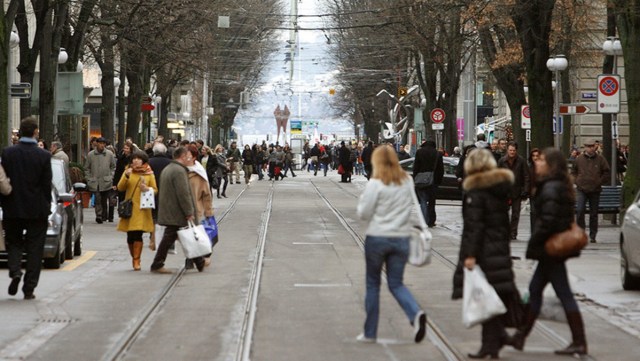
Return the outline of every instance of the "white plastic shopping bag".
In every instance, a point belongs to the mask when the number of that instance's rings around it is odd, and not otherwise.
[[[151,187],[147,191],[141,192],[140,205],[140,209],[153,209],[155,208],[155,204],[154,191]]]
[[[189,225],[178,230],[178,238],[182,246],[185,257],[190,259],[207,255],[211,253],[211,245],[210,240],[202,224],[195,225],[193,221],[189,221]]]
[[[482,270],[476,265],[472,270],[468,270],[465,266],[464,271],[463,302],[462,315],[464,327],[469,328],[485,321],[497,315],[506,313],[507,309],[493,287],[488,282]]]

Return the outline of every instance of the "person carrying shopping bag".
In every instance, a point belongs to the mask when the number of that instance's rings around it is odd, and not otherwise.
[[[131,156],[131,163],[125,170],[117,185],[118,191],[125,192],[125,200],[131,200],[132,204],[131,211],[131,216],[128,218],[120,218],[118,223],[117,230],[127,233],[127,242],[132,260],[133,269],[138,272],[141,268],[141,256],[143,245],[143,233],[154,232],[154,223],[152,215],[152,209],[148,208],[144,209],[140,208],[141,193],[153,189],[154,193],[158,193],[155,177],[153,171],[148,163],[148,157],[146,153],[142,151],[135,151]]]
[[[478,265],[483,270],[489,283],[493,287],[504,304],[509,304],[508,300],[517,294],[510,251],[509,193],[514,180],[513,174],[510,170],[498,168],[494,156],[486,149],[475,149],[470,152],[464,163],[465,178],[463,182],[464,195],[463,204],[463,230],[458,263],[453,279],[454,287],[452,299],[460,299],[463,295],[463,267],[471,270]],[[482,323],[482,344],[478,353],[467,355],[474,360],[488,357],[496,359],[502,346],[513,343],[505,329],[503,314],[490,318]]]
[[[537,266],[529,285],[530,306],[525,317],[525,323],[517,332],[514,337],[514,347],[519,350],[523,349],[526,338],[533,327],[542,307],[543,290],[547,284],[551,283],[564,308],[572,335],[572,342],[567,348],[555,351],[558,355],[571,355],[575,354],[584,355],[588,353],[583,320],[581,314],[570,287],[565,263],[568,258],[579,256],[579,251],[569,256],[563,257],[551,257],[545,249],[545,245],[552,236],[569,229],[574,221],[574,207],[576,196],[571,177],[569,176],[566,158],[559,150],[552,148],[546,148],[535,161],[536,187],[532,205],[535,209],[536,216],[526,253],[526,258],[538,260]]]
[[[360,218],[368,222],[365,243],[366,273],[366,289],[365,304],[366,316],[363,333],[357,337],[357,342],[376,343],[378,329],[380,288],[382,267],[386,265],[387,281],[389,289],[404,311],[414,329],[414,342],[421,342],[426,332],[426,315],[411,293],[402,282],[409,253],[409,242],[412,226],[420,224],[419,215],[406,205],[413,203],[414,184],[412,180],[400,166],[395,150],[389,146],[380,146],[372,154],[373,174],[361,196],[357,208],[357,213]]]

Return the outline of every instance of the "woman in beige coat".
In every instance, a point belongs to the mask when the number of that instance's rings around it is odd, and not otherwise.
[[[188,174],[191,191],[196,209],[196,220],[198,223],[202,222],[205,218],[213,216],[214,214],[211,189],[208,180],[206,169],[197,160],[198,150],[195,145],[189,145],[187,148],[192,156],[187,167],[189,171]],[[204,261],[204,265],[207,266],[210,264],[210,255],[205,257]],[[190,266],[189,261],[186,266]]]
[[[151,209],[141,209],[140,206],[141,193],[153,189],[154,193],[158,192],[154,174],[148,163],[148,157],[146,153],[141,151],[135,151],[131,156],[131,163],[125,170],[117,185],[118,191],[125,192],[125,200],[131,199],[133,204],[132,209],[132,214],[130,218],[120,218],[117,229],[118,231],[127,232],[127,241],[132,260],[133,270],[140,271],[140,258],[143,246],[143,233],[154,232],[154,224]]]

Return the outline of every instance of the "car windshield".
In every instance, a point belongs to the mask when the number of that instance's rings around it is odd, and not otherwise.
[[[66,185],[65,183],[64,166],[65,165],[61,164],[51,163],[52,173],[52,182],[55,187],[59,193],[67,193]]]

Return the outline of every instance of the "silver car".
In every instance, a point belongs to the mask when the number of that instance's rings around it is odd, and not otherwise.
[[[621,228],[620,240],[621,262],[621,277],[622,285],[625,290],[635,290],[640,289],[640,192],[626,211]]]

